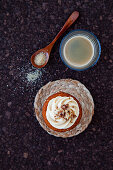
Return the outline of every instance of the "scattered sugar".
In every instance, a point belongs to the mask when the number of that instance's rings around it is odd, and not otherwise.
[[[35,81],[42,76],[42,71],[40,70],[35,70],[33,73],[33,71],[29,73],[27,73],[27,78],[28,82],[34,82]]]
[[[30,62],[29,63],[19,66],[18,66],[14,68],[9,69],[12,70],[14,74],[13,74],[12,78],[13,77],[9,83],[8,81],[7,87],[9,86],[11,89],[13,86],[13,91],[15,91],[15,92],[20,89],[22,89],[20,90],[24,92],[25,90],[26,89],[30,89],[30,91],[34,89],[35,87],[39,87],[39,88],[42,86],[43,82],[43,75],[46,74],[45,68],[38,69],[32,66]]]
[[[29,62],[27,63],[23,63],[23,65],[17,65],[16,67],[12,67],[10,68],[9,66],[9,71],[11,70],[13,71],[13,75],[9,75],[13,77],[10,80],[6,85],[6,87],[10,89],[12,91],[11,96],[15,96],[16,94],[21,93],[21,95],[24,95],[26,91],[29,91],[29,98],[30,96],[29,100],[31,101],[33,93],[34,93],[34,91],[39,89],[44,85],[44,81],[46,81],[46,76],[45,76],[47,73],[48,77],[51,77],[51,75],[46,68],[36,69],[38,68],[33,67],[31,63]]]
[[[20,77],[21,81],[25,83],[26,83],[27,86],[35,85],[37,82],[40,82],[40,84],[43,76],[43,73],[45,73],[45,69],[44,68],[38,69],[32,66],[31,63],[29,63],[25,65],[20,67],[17,67],[18,72],[19,70],[19,75],[16,75],[16,77]]]

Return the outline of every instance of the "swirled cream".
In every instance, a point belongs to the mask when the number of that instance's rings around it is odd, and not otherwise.
[[[75,122],[79,115],[79,108],[78,103],[73,99],[75,98],[69,97],[65,97],[57,96],[57,97],[50,100],[47,107],[46,113],[46,117],[49,123],[54,127],[58,129],[66,129],[72,126]]]

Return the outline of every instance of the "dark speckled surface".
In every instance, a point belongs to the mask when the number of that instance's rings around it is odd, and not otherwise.
[[[0,82],[1,100],[0,104],[1,108],[0,115],[0,170],[44,170],[75,170],[109,170],[113,169],[112,165],[113,161],[112,153],[113,149],[113,140],[112,136],[113,128],[113,108],[112,104],[113,96],[113,36],[113,19],[112,0],[107,1],[103,0],[77,0],[79,1],[71,0],[50,0],[46,1],[40,0],[22,0],[18,1],[14,0],[0,0],[0,49]],[[90,91],[94,99],[95,105],[95,114],[92,122],[85,132],[76,137],[65,139],[57,138],[46,133],[39,125],[34,115],[33,105],[34,97],[41,86],[44,85],[49,81],[56,80],[63,78],[72,78],[81,81]],[[90,69],[82,72],[73,71],[67,68],[62,62],[59,55],[59,47],[62,36],[56,43],[51,53],[51,57],[48,65],[42,70],[42,76],[33,83],[27,83],[26,74],[35,70],[30,63],[30,57],[36,50],[45,46],[53,39],[69,16],[74,10],[78,10],[80,12],[80,16],[76,23],[63,35],[74,29],[86,29],[94,33],[100,40],[102,48],[102,53],[97,65]]]

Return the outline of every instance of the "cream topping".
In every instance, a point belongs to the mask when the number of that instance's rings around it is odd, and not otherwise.
[[[79,108],[78,103],[73,99],[75,98],[69,97],[65,97],[57,96],[57,97],[50,100],[47,107],[46,113],[46,117],[50,124],[54,127],[58,129],[66,129],[72,126],[75,122],[79,115]]]

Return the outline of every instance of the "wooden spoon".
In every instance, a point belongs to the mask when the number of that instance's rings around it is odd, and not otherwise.
[[[68,19],[60,31],[54,39],[49,45],[44,48],[37,51],[31,56],[31,62],[34,67],[40,68],[44,67],[47,63],[49,59],[50,53],[51,51],[53,46],[57,40],[70,26],[75,22],[79,15],[79,13],[80,12],[74,11]],[[45,62],[43,65],[38,65],[34,62],[35,56],[39,54],[39,53],[43,52],[45,55],[45,59],[46,57]]]

